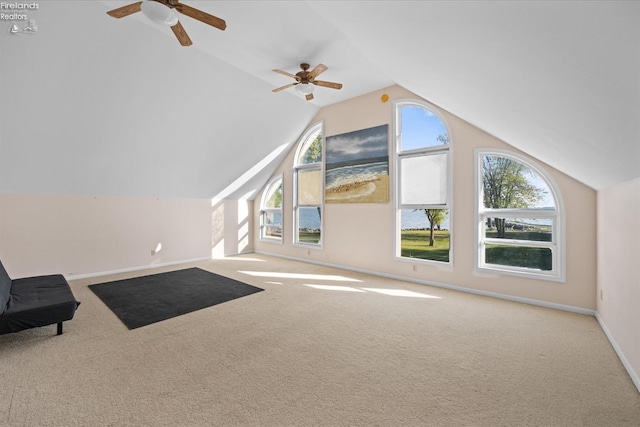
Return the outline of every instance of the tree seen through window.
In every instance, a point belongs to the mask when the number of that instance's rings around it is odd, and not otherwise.
[[[539,271],[546,275],[560,277],[559,254],[561,241],[558,231],[560,218],[554,196],[545,178],[539,172],[522,160],[511,154],[485,153],[478,158],[481,195],[480,206],[478,211],[481,230],[479,244],[479,267],[524,273]]]

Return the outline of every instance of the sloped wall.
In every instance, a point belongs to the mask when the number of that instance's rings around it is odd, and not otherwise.
[[[254,206],[254,219],[255,251],[377,273],[437,284],[567,306],[592,311],[596,309],[596,191],[539,162],[556,182],[563,198],[566,218],[566,283],[505,276],[474,273],[474,237],[475,229],[474,206],[474,149],[479,148],[496,148],[520,151],[445,111],[438,109],[449,126],[453,150],[453,199],[451,213],[452,243],[452,266],[441,266],[394,259],[394,208],[391,196],[388,204],[324,204],[323,248],[319,249],[293,245],[292,201],[293,187],[292,172],[294,148],[274,174],[282,173],[284,177],[283,245],[259,241],[259,195]],[[393,128],[393,101],[401,99],[421,99],[398,85],[321,109],[312,122],[324,121],[325,137],[386,124]],[[390,188],[394,188],[393,162],[390,162]],[[386,93],[390,99],[385,103],[380,99]]]

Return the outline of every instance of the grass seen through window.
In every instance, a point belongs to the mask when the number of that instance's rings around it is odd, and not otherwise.
[[[515,246],[511,245],[487,244],[485,248],[485,262],[491,264],[534,269],[546,271],[552,270],[553,266],[553,258],[551,249],[543,247],[533,247],[522,245]],[[550,242],[552,239],[552,231],[551,226],[527,224],[522,230],[508,230],[504,231],[504,240],[534,241],[539,241]],[[486,230],[486,238],[497,238],[498,234],[495,228],[490,228]]]
[[[430,234],[430,230],[401,230],[401,256],[403,257],[437,261],[448,262],[449,260],[450,234],[448,230],[434,230],[434,246],[429,246]]]
[[[299,232],[298,241],[301,243],[318,244],[320,241],[320,237],[321,233],[319,229],[300,229]]]

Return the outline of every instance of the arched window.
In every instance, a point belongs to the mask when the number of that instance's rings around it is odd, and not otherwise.
[[[299,142],[294,159],[294,201],[293,205],[294,213],[294,244],[321,246],[322,228],[323,180],[322,162],[323,158],[323,123],[318,123],[306,131]]]
[[[277,242],[281,243],[282,239],[283,223],[282,219],[283,191],[283,179],[281,174],[271,180],[266,187],[261,201],[260,220],[260,239],[266,241]]]
[[[398,101],[396,105],[395,125],[396,133],[395,155],[396,167],[396,256],[404,259],[433,261],[449,263],[451,250],[450,201],[451,176],[450,171],[450,153],[451,143],[449,133],[442,118],[427,103],[415,101]]]
[[[477,268],[482,270],[564,281],[563,254],[563,218],[559,194],[553,181],[540,166],[518,154],[502,150],[476,150],[477,187],[476,209],[477,215]]]

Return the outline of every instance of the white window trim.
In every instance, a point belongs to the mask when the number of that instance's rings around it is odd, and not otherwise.
[[[293,204],[292,209],[293,215],[293,222],[292,245],[312,249],[322,249],[324,237],[324,178],[325,174],[324,163],[326,144],[324,132],[324,121],[319,121],[308,127],[299,139],[293,160]],[[321,204],[317,205],[299,205],[297,196],[298,192],[298,171],[319,170],[323,178],[321,184]],[[301,207],[307,208],[320,207],[321,212],[320,223],[320,239],[318,243],[307,243],[298,241],[299,209]],[[306,141],[320,127],[322,136],[322,161],[318,163],[306,164],[297,164],[299,158]]]
[[[441,269],[453,270],[454,229],[452,216],[453,206],[453,140],[450,126],[436,106],[428,102],[411,99],[400,99],[393,102],[393,118],[394,140],[392,145],[393,153],[393,166],[395,181],[393,186],[394,190],[393,204],[395,221],[394,234],[393,260],[415,264],[425,264],[435,266]],[[401,250],[401,211],[403,209],[445,209],[449,211],[449,230],[450,234],[449,247],[449,262],[404,257],[400,256]],[[444,205],[410,205],[400,206],[400,191],[401,187],[400,170],[400,158],[429,154],[437,154],[440,153],[447,153],[447,197],[448,203]],[[399,112],[399,107],[411,105],[427,109],[436,116],[444,127],[449,138],[449,143],[445,146],[437,146],[401,151],[401,120]]]
[[[565,229],[565,219],[564,206],[559,189],[552,177],[547,173],[543,167],[533,160],[512,151],[500,149],[476,149],[474,166],[475,178],[475,200],[476,232],[475,271],[483,273],[498,274],[560,282],[566,282]],[[555,205],[555,210],[541,209],[484,209],[483,194],[482,157],[491,155],[509,158],[523,164],[539,175],[544,181],[552,194]],[[512,240],[485,238],[484,233],[484,226],[486,219],[495,217],[514,218],[552,218],[552,238],[550,242]],[[539,247],[550,248],[552,252],[552,270],[548,271],[484,263],[485,245],[493,243],[520,246]]]
[[[264,219],[266,213],[271,212],[280,213],[280,217],[282,218],[282,232],[284,235],[284,209],[283,211],[285,197],[284,186],[284,178],[282,173],[273,177],[267,184],[264,189],[261,199],[259,221],[259,235],[260,241],[278,244],[283,244],[283,235],[279,238],[265,235],[265,228]],[[278,180],[282,181],[282,202],[280,208],[269,208],[265,206],[267,201],[267,193]]]

